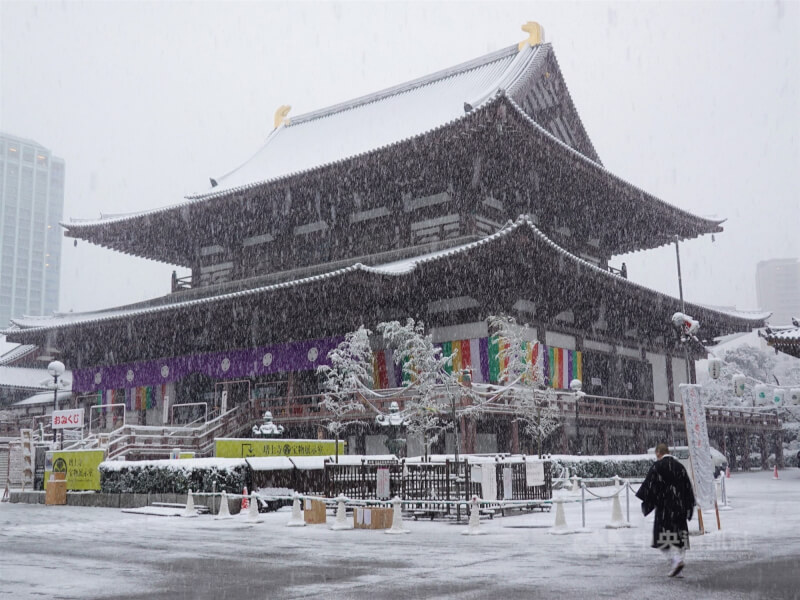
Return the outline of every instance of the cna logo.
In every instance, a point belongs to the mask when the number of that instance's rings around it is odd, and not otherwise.
[[[285,456],[289,456],[291,454],[292,450],[290,445],[288,444],[284,444],[283,449],[283,453]]]
[[[58,473],[67,473],[67,464],[64,458],[60,457],[54,461],[53,466],[53,472]]]

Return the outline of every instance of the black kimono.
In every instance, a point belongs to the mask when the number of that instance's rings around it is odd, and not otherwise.
[[[642,512],[646,515],[656,509],[653,534],[653,547],[661,549],[672,547],[689,549],[688,522],[692,518],[695,500],[690,478],[682,464],[672,456],[666,455],[654,463],[636,495],[642,502]]]

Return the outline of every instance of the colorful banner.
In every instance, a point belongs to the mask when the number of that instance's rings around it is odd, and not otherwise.
[[[331,456],[336,454],[336,442],[332,440],[314,440],[280,439],[269,440],[247,439],[229,439],[217,438],[215,442],[215,455],[219,458],[238,458],[288,456],[292,457],[313,456]],[[339,454],[345,454],[345,442],[339,440]]]

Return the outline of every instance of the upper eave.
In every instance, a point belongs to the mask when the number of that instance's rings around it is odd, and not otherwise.
[[[231,293],[163,305],[121,308],[85,313],[63,313],[48,317],[28,317],[12,319],[13,327],[1,332],[11,341],[22,341],[34,335],[69,328],[122,320],[135,317],[167,313],[197,306],[217,304],[236,299],[294,288],[313,286],[329,280],[348,277],[355,273],[360,272],[382,277],[401,277],[414,272],[427,265],[465,254],[513,235],[527,236],[576,266],[632,292],[644,294],[655,302],[676,304],[679,300],[602,269],[572,254],[554,242],[537,227],[529,216],[523,214],[515,222],[511,222],[499,231],[480,240],[454,248],[377,266],[367,266],[360,263],[323,274]],[[752,313],[749,317],[744,313],[733,314],[714,310],[698,304],[686,303],[687,311],[699,320],[708,319],[730,324],[731,331],[747,330],[762,326],[769,313]]]

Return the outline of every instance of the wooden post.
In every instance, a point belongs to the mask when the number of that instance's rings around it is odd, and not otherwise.
[[[519,432],[518,421],[512,419],[510,424],[511,434],[511,454],[520,454],[519,443]]]

